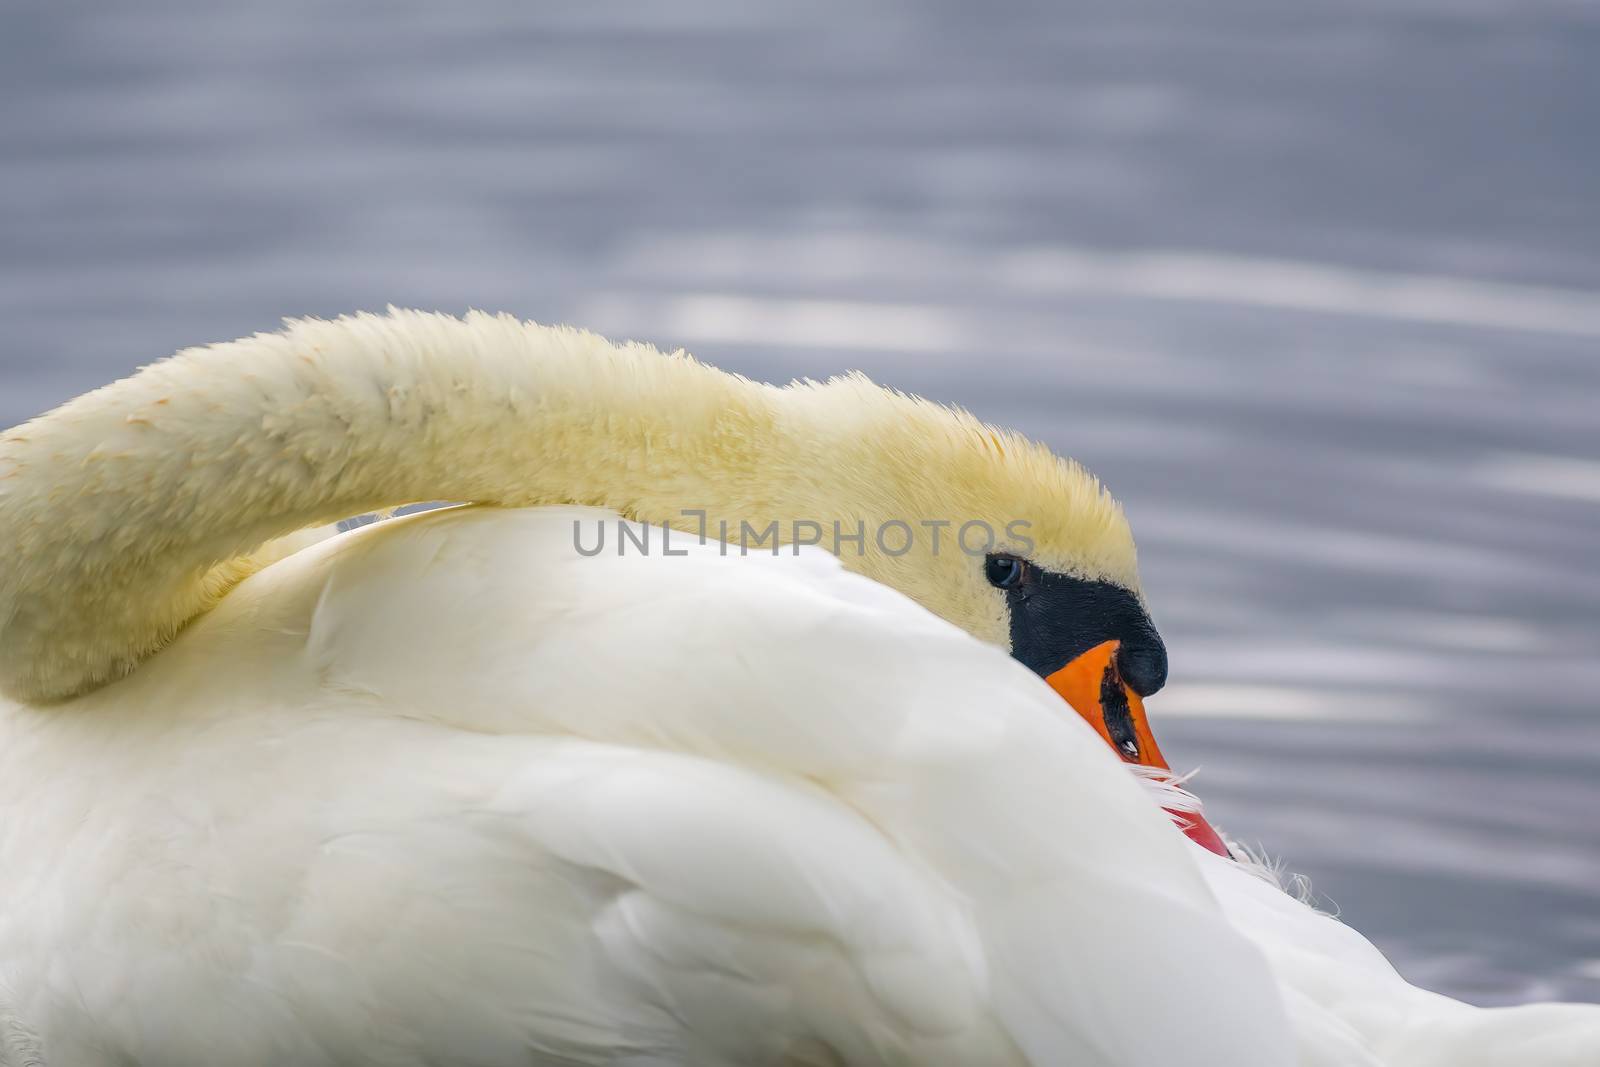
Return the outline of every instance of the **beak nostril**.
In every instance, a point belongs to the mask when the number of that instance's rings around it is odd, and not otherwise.
[[[1123,760],[1170,775],[1170,766],[1161,753],[1150,730],[1141,695],[1136,691],[1130,674],[1144,672],[1140,683],[1157,689],[1164,678],[1166,665],[1164,648],[1156,637],[1152,654],[1150,644],[1124,652],[1121,640],[1111,639],[1082,652],[1044,677],[1046,682]],[[1224,857],[1231,855],[1226,844],[1198,812],[1180,812],[1182,831],[1199,845]],[[1133,663],[1132,673],[1122,667],[1124,661]]]
[[[1121,676],[1117,658],[1114,654],[1108,659],[1101,678],[1100,691],[1100,709],[1106,737],[1124,758],[1132,762],[1139,762],[1141,757],[1131,705],[1124,687],[1125,682]]]

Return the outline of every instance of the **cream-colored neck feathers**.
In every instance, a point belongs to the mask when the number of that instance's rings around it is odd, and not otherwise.
[[[183,352],[0,436],[0,627],[0,690],[17,700],[48,703],[91,690],[128,672],[257,565],[249,555],[274,537],[317,523],[407,502],[447,499],[515,507],[564,502],[607,506],[630,517],[695,529],[685,509],[705,510],[711,524],[778,521],[786,538],[794,521],[864,523],[983,520],[998,527],[1024,519],[1042,563],[1137,587],[1132,542],[1119,509],[1088,474],[1045,449],[958,412],[878,388],[859,376],[776,389],[640,344],[615,345],[591,333],[475,313],[464,318],[398,311],[292,324],[285,331]],[[884,580],[988,640],[1005,641],[999,603],[971,575],[982,569],[960,551],[887,556],[869,535],[863,548],[839,553],[847,565]]]

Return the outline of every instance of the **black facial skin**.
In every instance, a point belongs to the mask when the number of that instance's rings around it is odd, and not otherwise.
[[[1124,681],[1143,698],[1156,692],[1164,685],[1167,674],[1166,648],[1149,617],[1133,593],[1117,585],[1043,570],[1028,562],[1005,556],[990,556],[985,563],[986,577],[1004,591],[1009,609],[1013,657],[1040,675],[1047,677],[1084,652],[1108,640],[1121,640],[1116,664]]]

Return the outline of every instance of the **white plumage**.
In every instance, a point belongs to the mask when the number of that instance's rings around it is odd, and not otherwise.
[[[1363,1067],[1588,1066],[1600,1061],[1600,1009],[1570,1005],[1482,1011],[1407,986],[1360,935],[1283,894],[1248,865],[1205,852],[1172,825],[1172,787],[1136,778],[1089,726],[1002,648],[1005,604],[969,560],[921,555],[837,559],[818,550],[747,555],[681,539],[686,555],[578,553],[572,524],[624,517],[552,502],[607,500],[636,520],[682,505],[738,518],[811,508],[815,517],[954,504],[998,521],[1036,509],[1039,557],[1055,569],[1137,592],[1126,522],[1089,477],[1025,441],[858,381],[773,391],[680,359],[500,319],[401,315],[318,324],[182,356],[0,437],[0,688],[0,1058],[3,1065],[656,1065],[1013,1064]],[[257,546],[318,516],[430,496],[520,506],[448,508],[324,538]]]
[[[826,556],[724,558],[710,545],[684,557],[579,557],[572,548],[573,511],[458,509],[373,526],[294,555],[250,579],[129,680],[79,700],[70,715],[9,710],[2,739],[5,868],[0,949],[24,1019],[55,1062],[484,1064],[563,1063],[1287,1063],[1287,1032],[1263,960],[1222,918],[1180,836],[1096,736],[1023,667]]]

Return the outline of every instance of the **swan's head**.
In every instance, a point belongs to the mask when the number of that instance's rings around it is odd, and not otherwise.
[[[1166,769],[1141,703],[1163,687],[1167,674],[1167,654],[1140,589],[1134,540],[1122,508],[1085,468],[1014,432],[990,427],[965,412],[883,390],[862,378],[849,377],[811,388],[804,402],[825,428],[814,436],[826,449],[809,458],[819,510],[831,499],[844,533],[866,533],[859,541],[839,538],[830,527],[825,538],[847,566],[899,590],[977,637],[1007,649],[1013,657],[1046,680],[1128,763]],[[1197,840],[1223,850],[1207,826]]]

